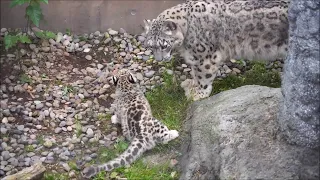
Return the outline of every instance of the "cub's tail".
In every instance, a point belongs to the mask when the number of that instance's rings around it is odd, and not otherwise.
[[[85,168],[82,172],[82,176],[86,178],[90,178],[94,176],[101,171],[110,171],[116,168],[127,165],[131,164],[133,162],[143,154],[147,149],[151,149],[154,144],[152,144],[148,143],[148,139],[141,136],[136,136],[131,142],[129,146],[126,151],[116,158],[104,164],[103,164],[96,166],[90,166]]]

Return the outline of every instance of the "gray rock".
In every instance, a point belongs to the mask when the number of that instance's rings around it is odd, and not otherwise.
[[[91,49],[90,48],[86,48],[82,51],[86,53],[87,53],[91,51]]]
[[[7,28],[1,28],[1,33],[5,33],[7,30]]]
[[[143,79],[143,75],[141,73],[137,73],[136,76],[136,78],[140,81],[144,80]]]
[[[54,130],[57,135],[59,133],[63,130],[59,127],[56,127],[58,128],[54,128],[56,129]]]
[[[111,29],[107,32],[111,35],[117,35],[119,33],[116,31]]]
[[[65,171],[69,172],[71,170],[70,166],[66,163],[61,163],[61,164]]]
[[[147,50],[143,53],[148,56],[151,55],[152,50],[151,52],[151,50]]]
[[[62,127],[66,126],[66,122],[65,121],[61,121],[59,125],[61,127]]]
[[[52,141],[48,140],[46,140],[43,145],[44,146],[48,148],[51,148],[53,144]]]
[[[10,152],[8,151],[2,151],[1,154],[2,159],[5,161],[9,159],[10,157],[11,159]]]
[[[92,61],[92,56],[91,55],[87,55],[86,54],[85,59],[90,61],[91,59]]]
[[[98,40],[94,40],[94,44],[99,44],[101,42]]]
[[[86,132],[87,133],[87,137],[90,138],[92,138],[94,134],[93,130],[90,128],[88,128]]]
[[[30,44],[29,47],[32,51],[33,50],[36,48],[36,45],[34,44]]]
[[[151,70],[146,72],[145,71],[145,76],[149,78],[151,78],[155,73],[155,71]]]
[[[41,48],[43,52],[49,52],[50,51],[50,47],[43,47]]]
[[[282,84],[282,91],[284,95],[284,100],[281,106],[279,121],[283,137],[289,142],[293,144],[298,144],[302,146],[308,146],[318,150],[320,146],[319,138],[320,134],[320,117],[319,112],[320,108],[320,66],[319,61],[320,57],[319,50],[320,43],[319,28],[320,24],[319,19],[319,14],[320,6],[318,1],[307,1],[291,0],[288,12],[289,19],[289,47],[287,58],[284,67],[284,74]]]
[[[104,40],[105,41],[102,43],[107,44],[110,42],[111,42],[112,39],[110,38],[106,38],[108,39]]]
[[[36,109],[38,110],[43,108],[44,106],[44,104],[42,103],[38,103],[40,104],[36,104]]]
[[[2,127],[0,127],[0,133],[2,134],[6,134],[8,130],[6,128]]]
[[[226,179],[234,178],[239,179],[319,179],[319,166],[318,162],[319,156],[319,152],[305,147],[291,145],[277,136],[279,132],[279,128],[277,120],[277,115],[278,109],[282,96],[279,88],[271,88],[260,86],[244,86],[236,89],[223,92],[204,100],[193,103],[189,109],[185,123],[186,133],[190,135],[184,140],[183,149],[181,160],[182,173],[180,179],[186,180],[193,179]]]
[[[17,129],[21,131],[24,129],[24,125],[17,125]]]
[[[95,33],[94,31],[94,36],[100,36],[100,31],[96,31]]]
[[[138,41],[143,42],[145,41],[145,37],[143,36],[138,36]]]

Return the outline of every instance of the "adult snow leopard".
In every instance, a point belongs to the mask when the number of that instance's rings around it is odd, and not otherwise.
[[[160,121],[154,118],[151,111],[150,106],[148,102],[140,88],[135,76],[127,69],[114,70],[113,82],[116,86],[115,113],[111,118],[112,123],[120,123],[123,133],[127,140],[132,141],[127,149],[127,150],[118,157],[104,164],[86,167],[82,172],[82,177],[89,178],[95,175],[101,171],[110,171],[118,167],[128,165],[130,164],[143,154],[142,153],[153,148],[157,143],[161,143],[165,144],[179,136],[178,130],[170,130]]]
[[[237,59],[243,58],[251,60],[274,60],[278,58],[284,58],[287,53],[288,27],[287,11],[289,1],[275,0],[270,1],[262,0],[190,0],[185,3],[173,7],[164,11],[151,21],[144,20],[146,37],[145,42],[146,47],[152,49],[156,60],[170,60],[173,52],[178,52],[191,67],[192,80],[188,79],[181,84],[185,91],[187,97],[196,100],[208,97],[213,89],[212,84],[217,71],[223,62],[232,58]]]

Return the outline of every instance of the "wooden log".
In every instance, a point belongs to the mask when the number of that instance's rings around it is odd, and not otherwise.
[[[3,178],[2,180],[38,180],[42,179],[43,176],[46,169],[42,164],[42,162],[37,162],[37,163],[20,171],[15,174],[9,175]]]

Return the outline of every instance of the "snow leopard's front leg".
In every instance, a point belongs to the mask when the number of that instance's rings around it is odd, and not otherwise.
[[[220,61],[220,60],[215,54],[211,56],[210,55],[205,59],[203,61],[191,66],[192,71],[191,76],[192,74],[192,79],[188,79],[181,84],[185,91],[185,95],[190,99],[194,101],[209,97],[213,88],[212,85],[214,79],[215,79],[217,71],[219,67]]]

